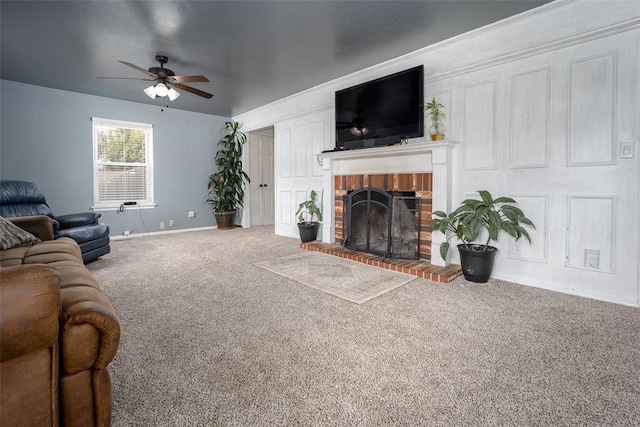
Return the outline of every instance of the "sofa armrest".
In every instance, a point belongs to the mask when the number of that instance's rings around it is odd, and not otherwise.
[[[81,213],[77,213],[58,216],[56,218],[59,224],[59,230],[61,230],[95,224],[98,224],[98,220],[101,216],[101,213],[91,212],[83,212]]]
[[[44,265],[22,265],[13,267],[4,267],[0,269],[0,336],[2,343],[0,347],[0,361],[4,362],[33,352],[39,349],[53,347],[58,340],[59,322],[61,307],[60,278],[56,270]]]
[[[48,216],[42,215],[36,215],[34,216],[10,217],[4,219],[6,219],[22,229],[32,234],[43,241],[54,239],[54,220]]]
[[[112,305],[106,296],[99,290],[90,286],[73,286],[62,289],[63,318],[61,326],[61,365],[66,373],[72,374],[92,367],[98,369],[105,368],[114,358],[118,349],[121,333],[119,320]]]

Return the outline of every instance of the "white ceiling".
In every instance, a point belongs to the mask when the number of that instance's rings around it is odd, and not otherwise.
[[[122,60],[146,68],[157,66],[155,54],[169,56],[167,67],[180,75],[204,74],[211,83],[188,83],[194,87],[215,94],[208,100],[182,91],[182,96],[169,105],[174,108],[230,117],[311,87],[541,5],[548,1],[460,1],[81,1],[4,1],[0,1],[0,78],[59,89],[157,105],[159,101],[150,99],[141,91],[150,83],[136,80],[100,80],[97,76],[144,77],[140,72],[116,62]]]

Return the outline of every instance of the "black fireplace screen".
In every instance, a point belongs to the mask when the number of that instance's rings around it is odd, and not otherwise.
[[[377,254],[388,258],[419,259],[420,198],[413,192],[389,192],[375,188],[362,188],[350,192],[344,196],[343,238],[342,245],[350,249]]]

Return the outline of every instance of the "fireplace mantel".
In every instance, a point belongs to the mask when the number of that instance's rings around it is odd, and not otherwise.
[[[334,176],[350,174],[413,173],[420,173],[431,172],[433,178],[432,207],[433,211],[441,210],[447,212],[451,210],[452,177],[452,150],[458,141],[445,141],[439,142],[422,141],[399,145],[353,150],[322,153],[318,156],[322,162],[324,191],[323,200],[323,241],[329,243],[335,242],[335,227]],[[435,265],[448,265],[439,257],[439,246],[445,241],[441,233],[434,233],[432,237],[431,253],[436,255],[432,257],[431,263]]]

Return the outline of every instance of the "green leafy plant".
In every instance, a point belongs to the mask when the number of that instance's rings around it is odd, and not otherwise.
[[[313,189],[310,194],[310,199],[300,203],[298,209],[296,213],[299,223],[303,224],[307,224],[322,221],[322,213],[320,208],[316,204],[317,200],[317,193]],[[313,221],[314,217],[316,217],[318,221]],[[308,221],[305,220],[305,217],[308,217]]]
[[[445,112],[443,111],[444,105],[437,101],[438,100],[434,97],[431,102],[425,103],[425,111],[427,112],[427,116],[431,116],[432,122],[433,123],[432,128],[434,133],[440,134],[442,129],[442,120],[446,118]]]
[[[525,216],[522,210],[514,205],[518,202],[508,197],[501,197],[494,199],[487,190],[479,190],[481,200],[471,199],[464,200],[456,210],[448,214],[441,211],[433,212],[429,225],[429,231],[438,231],[446,235],[447,231],[453,232],[452,236],[440,245],[440,255],[445,260],[450,246],[448,240],[454,237],[461,241],[469,249],[488,251],[490,241],[497,241],[500,231],[504,231],[517,240],[523,237],[531,244],[531,240],[527,230],[521,225],[526,225],[535,229],[533,222]],[[482,230],[486,230],[488,234],[485,244],[474,244]]]
[[[243,206],[244,190],[245,183],[250,183],[250,178],[243,169],[242,156],[242,148],[246,141],[246,135],[240,131],[240,123],[229,121],[225,123],[224,131],[227,133],[219,140],[218,145],[222,148],[215,154],[215,163],[218,171],[210,175],[208,183],[208,194],[206,200],[212,207],[214,212],[225,212],[232,211]]]

